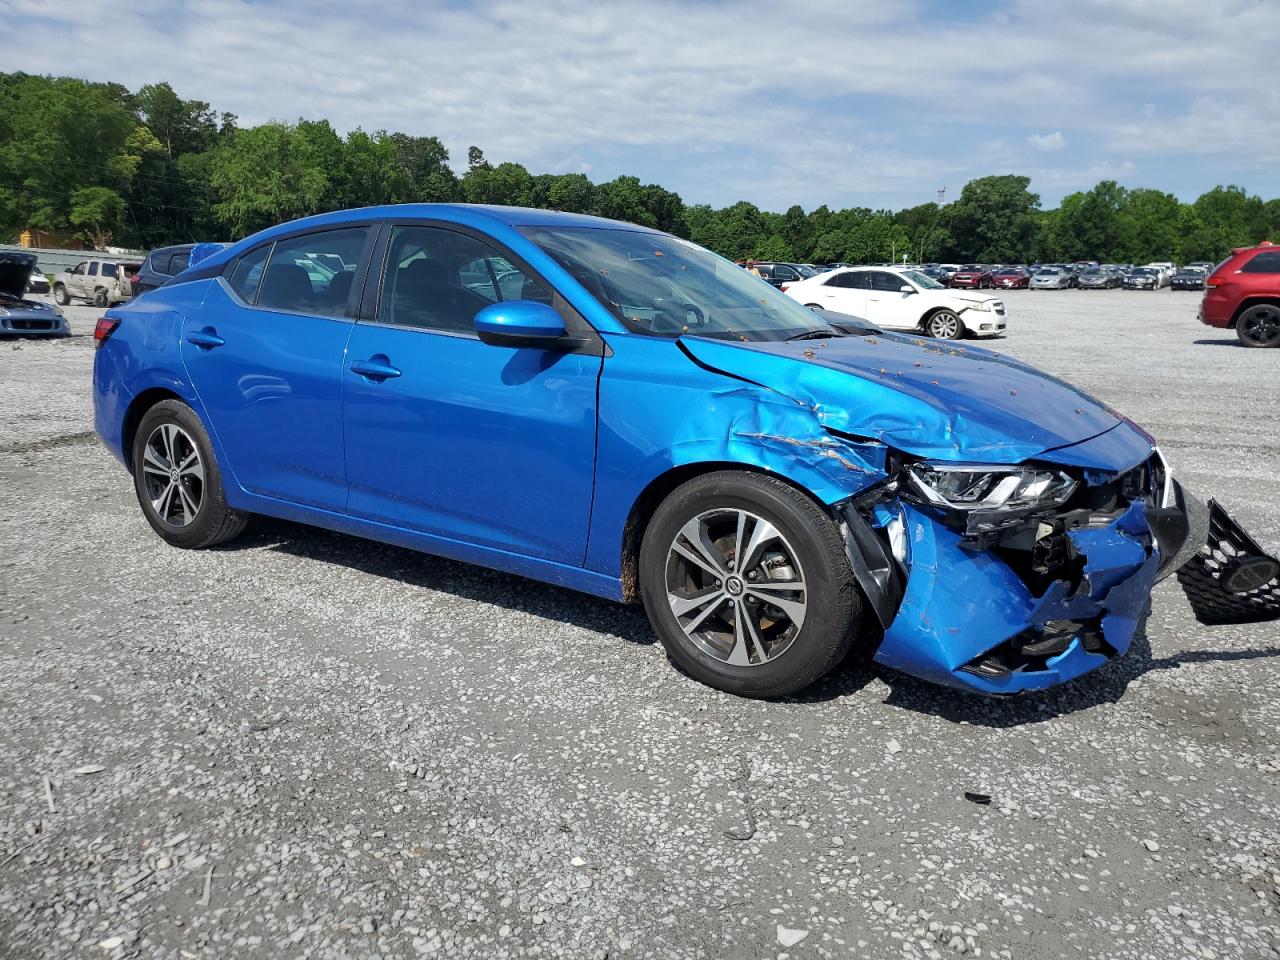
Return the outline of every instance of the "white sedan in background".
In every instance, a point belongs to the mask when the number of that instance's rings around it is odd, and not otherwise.
[[[948,289],[915,269],[853,267],[828,272],[809,279],[787,285],[783,290],[787,295],[807,306],[860,317],[883,329],[921,332],[939,339],[959,339],[967,334],[980,337],[1001,335],[1006,328],[1005,306],[999,298],[976,291]]]

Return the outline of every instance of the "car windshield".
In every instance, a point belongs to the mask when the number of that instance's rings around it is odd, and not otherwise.
[[[738,266],[690,242],[663,234],[618,229],[525,227],[521,231],[563,267],[632,332],[671,337],[687,334],[750,341],[781,341],[810,331],[836,334],[819,316]]]
[[[1056,268],[1043,268],[1036,274],[1040,276],[1051,275],[1059,275],[1062,271]]]
[[[923,289],[946,289],[944,286],[924,273],[916,271],[903,271],[900,275],[906,280]]]

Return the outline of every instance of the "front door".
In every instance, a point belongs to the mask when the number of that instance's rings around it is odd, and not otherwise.
[[[912,285],[898,275],[887,271],[872,270],[865,273],[867,282],[865,319],[876,325],[891,329],[912,329],[918,326],[920,317],[918,294]],[[912,287],[910,292],[905,292],[904,287]]]
[[[455,540],[574,565],[583,563],[590,514],[595,458],[596,392],[602,361],[601,352],[568,352],[486,345],[474,334],[474,314],[497,300],[537,299],[559,308],[571,333],[582,321],[540,280],[484,240],[443,226],[399,225],[391,228],[380,276],[380,289],[372,322],[358,322],[351,338],[344,376],[344,427],[352,515]]]
[[[341,397],[344,351],[354,325],[353,316],[370,228],[358,226],[309,233],[265,244],[242,255],[210,289],[201,313],[183,324],[181,351],[185,365],[235,480],[252,494],[343,512],[347,494],[341,419]]]

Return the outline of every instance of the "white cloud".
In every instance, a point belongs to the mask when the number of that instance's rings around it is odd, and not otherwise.
[[[1059,151],[1065,147],[1067,142],[1061,131],[1056,131],[1050,134],[1033,134],[1027,137],[1027,141],[1034,149],[1045,152]]]
[[[1079,170],[1129,152],[1191,153],[1233,160],[1237,153],[1275,157],[1275,96],[1255,80],[1273,73],[1280,26],[1267,3],[1238,0],[1008,0],[993,14],[941,22],[923,0],[810,0],[801,16],[779,17],[721,3],[680,4],[677,0],[619,0],[597,5],[573,0],[420,0],[386,0],[374,10],[345,0],[103,0],[89,19],[73,4],[9,0],[10,21],[23,23],[23,43],[6,47],[5,68],[115,80],[132,87],[168,79],[182,96],[203,99],[250,122],[327,116],[339,130],[387,128],[441,136],[459,165],[475,143],[493,160],[517,160],[536,170],[589,170],[596,180],[644,167],[692,201],[867,202],[902,194],[926,198],[945,182],[956,195],[966,177],[1014,167],[1041,151],[1059,151]],[[1216,121],[1204,107],[1177,108],[1199,99],[1227,108]],[[128,24],[103,45],[96,23]],[[1047,134],[1035,128],[1047,118],[1061,128]],[[1196,136],[1196,123],[1207,121],[1213,136]]]

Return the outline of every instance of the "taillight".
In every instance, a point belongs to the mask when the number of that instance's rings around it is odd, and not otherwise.
[[[1222,285],[1224,281],[1220,277],[1212,276],[1205,280],[1205,286],[1208,288],[1216,288]]]
[[[97,320],[94,331],[95,347],[100,347],[111,335],[121,322],[117,319],[108,317],[102,317]]]
[[[791,281],[781,283],[780,288],[779,288],[781,292],[786,292],[793,282]]]

